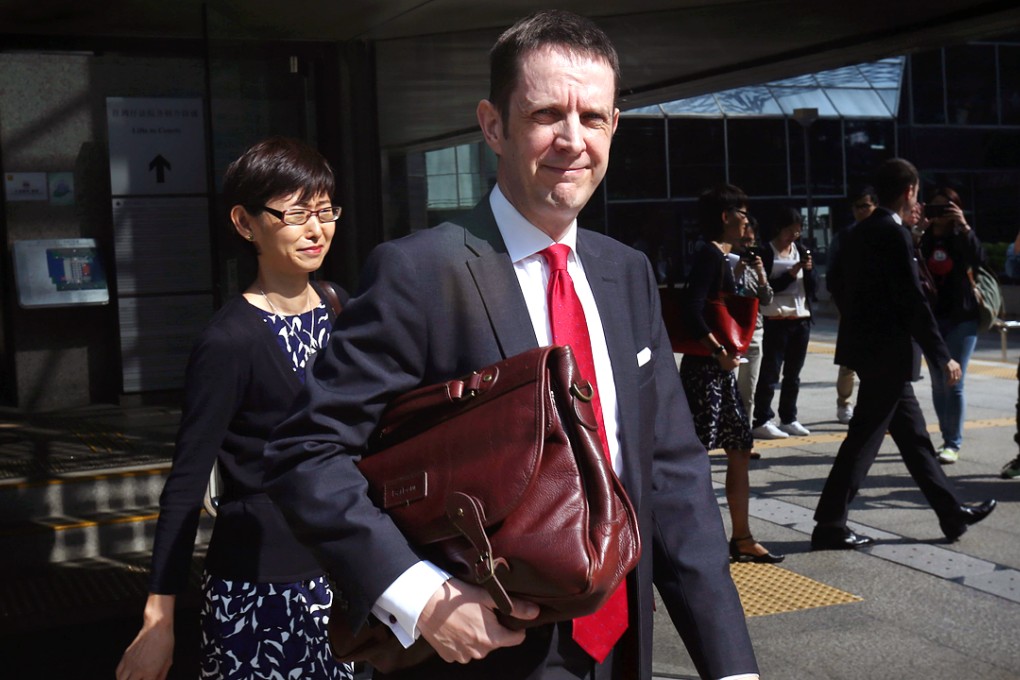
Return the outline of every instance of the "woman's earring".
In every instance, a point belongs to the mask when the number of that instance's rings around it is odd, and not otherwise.
[[[249,241],[253,241],[254,240],[254,236],[253,232],[249,232],[247,236],[247,238]]]

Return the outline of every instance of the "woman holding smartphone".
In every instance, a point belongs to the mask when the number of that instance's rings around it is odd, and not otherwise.
[[[921,256],[934,284],[935,290],[933,313],[952,358],[960,364],[962,377],[954,386],[948,386],[941,370],[930,371],[934,404],[943,440],[942,446],[937,450],[939,461],[944,464],[953,464],[959,459],[965,410],[964,384],[968,362],[977,342],[979,307],[975,293],[976,270],[986,261],[981,243],[967,222],[960,197],[952,188],[940,187],[932,194],[923,211],[929,223],[922,236],[919,246]]]

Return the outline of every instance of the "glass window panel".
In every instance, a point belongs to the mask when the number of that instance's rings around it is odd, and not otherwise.
[[[456,172],[456,160],[454,148],[446,148],[427,152],[425,155],[426,165],[426,172],[428,175],[451,174]]]
[[[730,182],[740,187],[750,196],[788,195],[785,119],[761,119],[757,120],[728,120],[727,125]]]
[[[847,183],[851,190],[869,183],[874,169],[883,161],[896,155],[895,140],[895,123],[891,121],[857,120],[846,120],[844,124],[845,146],[847,157]]]
[[[782,115],[783,111],[766,86],[753,86],[730,90],[717,94],[717,100],[725,114],[733,116],[777,116]]]
[[[942,54],[941,49],[912,55],[910,60],[911,74],[911,88],[913,108],[913,122],[919,124],[942,124],[946,123],[942,69]]]
[[[621,111],[621,117],[656,117],[660,118],[663,117],[663,111],[659,104],[649,106],[639,107]]]
[[[696,197],[706,188],[725,181],[725,154],[724,121],[720,119],[675,118],[669,121],[669,160],[671,197]]]
[[[430,209],[436,209],[453,208],[458,207],[457,182],[457,175],[429,175],[427,179],[428,193],[428,199],[427,204]]]
[[[781,87],[806,87],[808,88],[817,87],[817,82],[815,79],[813,74],[805,74],[768,83],[770,85]]]
[[[457,176],[458,186],[458,207],[465,208],[471,208],[482,198],[481,185],[481,177],[476,174],[466,174],[462,173]]]
[[[667,198],[667,179],[665,133],[665,120],[637,119],[627,119],[620,123],[614,136],[613,147],[618,151],[611,154],[606,179],[607,196],[611,200],[645,198]]]
[[[811,179],[811,191],[813,195],[828,194],[843,194],[845,185],[843,175],[843,144],[842,125],[840,120],[818,120],[808,128]],[[793,195],[802,195],[806,193],[803,137],[804,133],[801,125],[792,120],[788,122],[790,138],[790,172],[792,184],[791,190]]]
[[[476,168],[477,148],[474,144],[466,144],[456,147],[457,169],[458,173],[467,173],[474,172]]]
[[[858,118],[887,118],[893,115],[886,106],[883,100],[876,91],[869,89],[826,89],[825,93],[838,111],[843,117]]]
[[[1002,114],[1002,123],[1006,125],[1013,125],[1020,124],[1020,47],[1002,45],[998,47],[1000,82],[1000,102]]]
[[[876,90],[877,95],[882,98],[887,108],[893,114],[894,118],[899,116],[899,108],[901,91],[899,89],[891,90],[884,89],[880,90]]]
[[[998,123],[996,76],[994,47],[990,45],[967,45],[945,48],[945,61],[949,123],[963,125],[986,125]]]
[[[714,96],[709,95],[683,99],[662,104],[663,111],[672,116],[687,115],[705,115],[722,116],[722,111]]]
[[[816,78],[819,84],[824,87],[847,87],[854,88],[871,87],[865,78],[860,69],[855,66],[841,68],[822,72],[816,74]]]
[[[871,86],[877,89],[899,89],[902,81],[906,57],[900,56],[858,65],[858,68]]]
[[[774,97],[786,115],[793,115],[794,110],[800,108],[814,108],[818,110],[819,117],[837,117],[838,113],[836,109],[821,90],[817,88],[810,89],[802,88],[770,88]]]

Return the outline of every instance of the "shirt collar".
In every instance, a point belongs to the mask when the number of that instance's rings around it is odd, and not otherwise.
[[[536,254],[555,243],[547,234],[524,218],[502,193],[497,183],[490,194],[489,201],[498,228],[506,246],[512,262],[516,263]],[[575,218],[563,237],[558,243],[566,245],[576,254],[577,223]]]

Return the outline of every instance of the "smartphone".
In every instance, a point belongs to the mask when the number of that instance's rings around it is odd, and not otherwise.
[[[950,210],[951,206],[948,204],[926,204],[924,207],[924,216],[929,219],[936,219],[942,217]]]
[[[741,255],[741,259],[749,263],[754,262],[755,258],[760,257],[760,248],[756,246],[750,246],[745,249]]]

